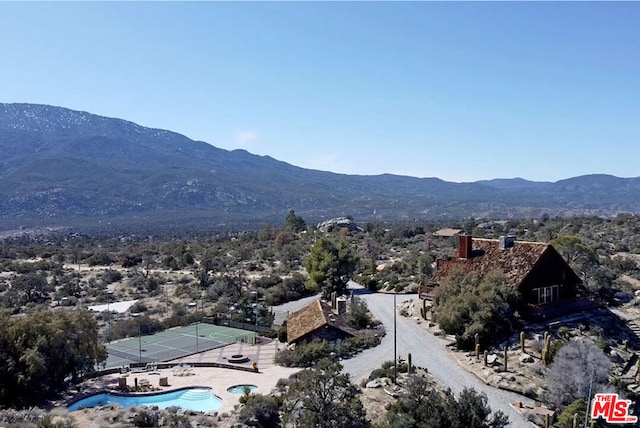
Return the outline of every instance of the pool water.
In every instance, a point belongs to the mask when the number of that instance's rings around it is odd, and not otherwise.
[[[75,411],[81,408],[87,408],[107,405],[110,404],[117,404],[123,407],[142,406],[156,406],[161,409],[175,406],[194,411],[205,412],[215,411],[220,409],[222,405],[221,399],[214,395],[210,388],[189,388],[158,394],[134,395],[118,395],[107,393],[102,393],[90,396],[80,400],[74,403],[68,407],[69,411]]]
[[[257,385],[242,384],[241,385],[237,385],[227,388],[227,392],[235,394],[243,394],[247,391],[250,393],[257,389]]]

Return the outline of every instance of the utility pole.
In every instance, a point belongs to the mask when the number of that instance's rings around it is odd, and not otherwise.
[[[141,354],[142,350],[141,341],[141,322],[139,318],[140,314],[141,313],[132,313],[131,316],[132,317],[137,319],[138,323],[138,327],[139,355],[139,363],[141,363]]]
[[[199,322],[198,317],[198,306],[197,302],[193,302],[188,304],[189,307],[193,307],[195,309],[196,321],[195,326],[196,330],[195,334],[196,338],[196,353],[199,352],[199,337],[198,326]]]
[[[587,428],[588,426],[588,422],[589,414],[591,406],[591,401],[593,382],[594,377],[595,373],[595,367],[593,367],[591,371],[590,382],[589,387],[589,391],[586,404],[587,406],[585,413],[584,427]]]
[[[110,300],[111,300],[114,293],[112,290],[108,290],[107,293],[107,325],[108,329],[107,334],[107,342],[109,343],[111,340],[111,319],[110,304]]]
[[[258,291],[252,291],[251,294],[255,294],[255,306],[254,310],[255,316],[255,324],[257,327],[258,323],[258,313],[259,315],[258,300],[259,298]]]
[[[394,332],[394,384],[397,384],[397,377],[398,373],[397,366],[398,363],[397,358],[397,335],[396,312],[396,296],[397,294],[394,290],[393,309]]]

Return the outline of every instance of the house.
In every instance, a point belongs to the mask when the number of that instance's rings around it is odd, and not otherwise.
[[[331,342],[349,337],[354,336],[354,330],[348,326],[338,314],[334,312],[330,305],[318,299],[307,306],[289,315],[287,319],[287,343],[292,344],[315,341],[317,339]]]
[[[473,275],[482,277],[492,271],[499,271],[503,273],[507,284],[518,289],[521,295],[521,306],[518,311],[526,319],[541,321],[594,307],[594,303],[581,295],[582,281],[552,245],[546,243],[517,241],[514,236],[502,236],[498,239],[479,239],[466,235],[459,235],[459,247],[449,258],[437,261],[436,272],[430,284],[420,288],[420,298],[432,300],[438,287],[454,270],[459,269],[466,275]]]

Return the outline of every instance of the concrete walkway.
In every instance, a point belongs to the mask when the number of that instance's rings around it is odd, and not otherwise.
[[[249,360],[248,362],[236,365],[246,367],[252,367],[253,362],[256,362],[259,370],[275,366],[274,359],[277,352],[285,346],[276,339],[271,339],[260,337],[256,339],[256,345],[252,345],[245,343],[235,343],[211,350],[173,360],[169,363],[186,364],[200,362],[206,362],[229,363],[228,359],[234,355],[245,355]]]
[[[155,391],[168,391],[183,387],[194,386],[211,387],[215,395],[222,399],[222,406],[218,413],[232,412],[242,394],[229,393],[227,389],[233,386],[249,384],[257,386],[256,393],[268,395],[275,387],[279,379],[287,378],[300,369],[282,367],[275,364],[274,359],[276,353],[283,345],[276,340],[262,338],[257,344],[235,343],[219,348],[171,361],[177,365],[187,365],[199,362],[215,362],[229,364],[228,359],[232,356],[241,354],[249,358],[248,362],[234,365],[245,367],[252,367],[253,361],[257,363],[258,373],[228,368],[209,368],[193,367],[186,370],[177,371],[170,368],[157,370],[153,372],[131,372],[126,377],[127,386],[134,387],[136,380],[138,385],[149,385]],[[79,390],[86,393],[97,389],[117,389],[119,378],[124,377],[118,373],[87,381]],[[160,378],[167,378],[168,385],[160,387]]]

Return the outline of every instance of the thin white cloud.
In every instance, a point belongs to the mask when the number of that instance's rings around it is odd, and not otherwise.
[[[241,131],[235,134],[234,143],[237,148],[246,148],[252,146],[259,139],[259,135],[255,132],[251,131]]]

